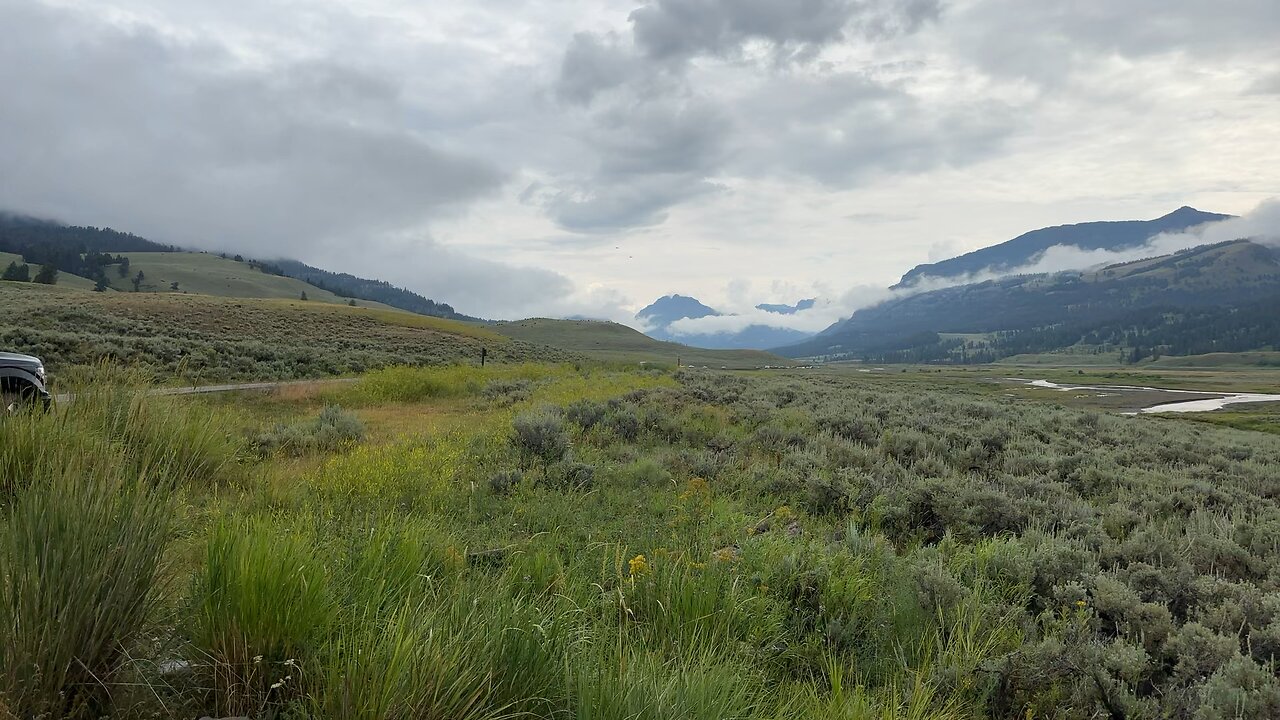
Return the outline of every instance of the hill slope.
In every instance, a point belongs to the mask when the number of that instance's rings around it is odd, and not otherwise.
[[[613,322],[581,320],[560,320],[537,318],[510,322],[501,322],[491,326],[492,330],[507,337],[541,345],[546,345],[607,360],[626,362],[648,362],[673,365],[678,361],[684,365],[704,365],[712,367],[748,368],[787,364],[786,360],[774,354],[752,350],[718,350],[694,348],[676,343],[656,340],[631,328]]]
[[[134,290],[132,279],[140,269],[145,275],[139,289],[154,291],[171,291],[171,282],[179,282],[179,291],[243,297],[299,297],[305,291],[309,299],[341,303],[353,299],[432,316],[463,320],[475,320],[455,312],[452,307],[382,281],[364,279],[345,273],[334,273],[291,260],[262,261],[194,252],[180,252],[178,248],[107,228],[76,226],[0,211],[0,251],[24,257],[30,264],[54,264],[61,272],[87,278],[90,289],[99,278],[119,290]],[[130,259],[128,266],[122,262],[127,255]],[[244,267],[233,267],[232,261]],[[143,264],[133,267],[135,260]]]
[[[354,373],[393,364],[435,364],[478,361],[483,348],[494,361],[572,361],[582,357],[573,353],[507,338],[481,326],[394,310],[269,298],[231,298],[181,293],[85,292],[51,286],[0,281],[0,348],[41,356],[55,375],[73,366],[94,364],[105,358],[148,369],[161,378],[207,381],[305,378]]]
[[[128,271],[124,277],[114,271],[105,274],[111,287],[120,291],[134,291],[132,280],[141,271],[145,279],[139,284],[142,292],[175,292],[171,283],[178,283],[176,291],[228,297],[298,299],[305,292],[309,301],[348,304],[348,299],[296,279],[264,272],[260,264],[246,261],[241,262],[206,253],[192,252],[130,252],[123,255],[129,259]],[[368,306],[374,304],[360,300],[358,304]]]
[[[60,271],[57,278],[56,285],[73,289],[92,290],[95,286],[94,281],[69,273]],[[21,255],[5,252],[0,252],[0,271],[8,267],[11,262],[20,265],[27,262]],[[34,277],[39,271],[42,265],[28,263],[30,270],[30,274]]]
[[[1182,231],[1198,225],[1227,219],[1232,216],[1204,212],[1185,206],[1165,216],[1148,221],[1093,222],[1052,227],[1031,231],[1011,240],[937,263],[919,265],[906,273],[899,282],[900,287],[910,286],[923,276],[942,278],[960,278],[986,270],[997,271],[1016,269],[1030,264],[1039,254],[1056,245],[1075,246],[1085,250],[1109,249],[1116,250],[1138,247],[1159,233]]]
[[[384,281],[366,279],[346,273],[337,273],[310,266],[294,260],[279,260],[270,264],[270,269],[286,276],[303,281],[344,298],[358,298],[421,314],[458,320],[471,321],[478,319],[455,312],[453,307],[445,303],[440,303],[403,288],[399,288]]]
[[[1260,349],[1280,341],[1270,319],[1280,295],[1280,259],[1275,251],[1246,240],[1195,248],[1172,255],[1108,267],[1092,272],[1018,276],[902,297],[855,313],[852,317],[807,342],[778,350],[782,355],[860,357],[885,361],[908,360],[986,361],[1022,352],[1043,352],[1081,343],[1135,349],[1161,347],[1169,354]]]

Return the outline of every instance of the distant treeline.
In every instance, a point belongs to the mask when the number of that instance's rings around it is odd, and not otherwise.
[[[21,255],[25,263],[55,268],[59,271],[95,280],[101,286],[105,286],[108,269],[112,266],[122,278],[129,272],[129,259],[114,253],[133,252],[156,252],[175,251],[174,247],[155,243],[135,235],[110,229],[85,226],[67,226],[47,221],[0,213],[0,251]]]
[[[406,289],[394,286],[387,282],[362,278],[346,273],[336,273],[317,268],[292,260],[279,260],[261,265],[262,271],[298,279],[342,297],[361,299],[380,303],[419,314],[457,320],[474,320],[478,319],[457,312],[448,304],[435,301]]]

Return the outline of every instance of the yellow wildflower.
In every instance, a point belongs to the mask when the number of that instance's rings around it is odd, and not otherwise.
[[[634,557],[628,562],[629,572],[632,577],[640,576],[648,573],[651,569],[647,561],[645,556],[642,554]]]
[[[695,477],[688,482],[687,489],[679,495],[679,499],[683,501],[688,501],[705,497],[709,497],[711,493],[709,485],[705,479]]]

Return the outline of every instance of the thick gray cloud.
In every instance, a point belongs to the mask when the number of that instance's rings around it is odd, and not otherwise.
[[[656,0],[631,12],[631,43],[617,33],[575,34],[565,51],[555,89],[556,96],[584,120],[583,140],[599,166],[573,177],[560,177],[561,192],[546,195],[545,206],[560,226],[573,231],[604,233],[662,223],[671,207],[722,187],[717,178],[743,170],[754,174],[799,173],[830,183],[852,182],[882,171],[917,170],[984,154],[998,141],[1003,126],[996,120],[953,112],[922,122],[915,119],[921,107],[906,91],[881,85],[863,77],[794,75],[785,67],[790,61],[814,59],[822,47],[842,41],[850,31],[861,38],[880,39],[917,31],[941,12],[937,0]],[[702,56],[738,61],[751,42],[763,42],[771,48],[772,66],[755,68],[763,80],[729,95],[717,90],[714,79],[690,66],[693,59]]]
[[[562,178],[560,189],[546,196],[546,207],[562,227],[581,232],[608,232],[623,227],[651,226],[665,220],[667,208],[717,189],[711,180],[725,160],[732,123],[718,106],[694,97],[664,96],[643,99],[631,97],[591,110],[582,133],[597,161],[589,172],[576,178]]]
[[[1280,94],[1280,71],[1266,76],[1257,78],[1254,83],[1250,86],[1249,91],[1258,94]]]
[[[822,46],[843,40],[849,28],[864,36],[885,37],[917,30],[924,22],[937,19],[940,13],[939,0],[655,0],[630,13],[636,44],[650,57],[660,59],[685,59],[704,54],[724,56],[735,55],[750,41],[759,40],[771,44],[778,59],[812,58]]]
[[[114,24],[33,3],[0,1],[0,83],[10,100],[0,104],[0,200],[8,207],[76,222],[108,224],[178,244],[304,257],[422,222],[499,187],[504,171],[483,159],[434,146],[419,133],[393,122],[404,109],[401,86],[391,79],[317,59],[254,68],[218,44],[168,37],[147,26]]]
[[[785,172],[804,176],[832,186],[849,186],[889,173],[918,173],[942,166],[962,166],[993,155],[1016,127],[1015,111],[1005,103],[994,100],[964,100],[931,104],[900,87],[879,83],[859,74],[838,74],[816,78],[779,77],[763,85],[753,97],[743,99],[739,107],[743,116],[753,118],[752,134],[741,139],[742,144],[764,150],[744,157],[743,163],[755,173]]]
[[[577,33],[565,51],[556,88],[556,94],[562,101],[581,104],[589,103],[599,92],[617,87],[634,80],[645,71],[639,57],[626,51],[619,36],[614,33],[597,34],[587,33]]]
[[[283,255],[385,278],[479,314],[498,316],[565,313],[626,317],[659,293],[679,291],[744,313],[763,299],[844,298],[849,286],[887,284],[927,257],[972,250],[1048,224],[1159,215],[1184,204],[1243,214],[1280,186],[1279,4],[1272,0],[1080,0],[1069,4],[1015,0],[504,0],[485,3],[422,3],[406,0],[302,4],[287,0],[0,0],[0,208],[122,228],[181,245]],[[727,277],[768,297],[724,297]],[[829,300],[826,313],[858,304]]]
[[[1116,58],[1135,60],[1157,56],[1216,58],[1275,57],[1275,38],[1280,26],[1280,4],[1270,0],[1229,0],[1209,3],[1202,0],[1080,0],[1071,3],[982,0],[957,9],[951,38],[965,56],[977,62],[984,72],[1000,75],[1016,75],[1043,83],[1060,84],[1077,77],[1078,69]]]

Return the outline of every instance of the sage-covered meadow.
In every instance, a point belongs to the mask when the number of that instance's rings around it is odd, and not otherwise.
[[[150,397],[133,374],[102,367],[83,377],[75,399],[51,413],[0,417],[0,717],[98,717],[743,719],[840,718],[1268,718],[1280,715],[1280,437],[1172,419],[1128,417],[930,385],[926,376],[869,377],[835,371],[756,373],[642,370],[560,365],[502,365],[489,367],[387,368],[353,383],[194,399]]]

